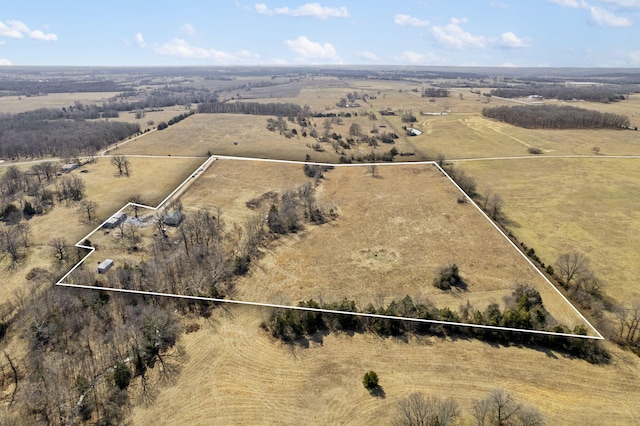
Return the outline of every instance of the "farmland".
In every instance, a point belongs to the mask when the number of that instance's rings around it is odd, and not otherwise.
[[[41,335],[13,322],[1,347],[26,371],[31,365],[24,355],[40,349],[54,355],[63,373],[50,370],[74,385],[47,400],[50,407],[77,402],[80,377],[97,377],[93,399],[108,398],[114,363],[133,374],[127,383],[126,418],[133,423],[243,424],[247,423],[388,424],[394,421],[398,402],[413,392],[455,398],[462,410],[461,424],[473,424],[473,403],[500,387],[540,410],[548,424],[631,424],[638,420],[640,358],[618,343],[618,313],[640,298],[634,253],[640,248],[632,235],[638,232],[640,133],[631,129],[599,130],[528,130],[482,117],[482,107],[531,102],[485,96],[492,80],[452,88],[448,98],[421,97],[424,86],[456,85],[459,79],[365,79],[301,74],[294,77],[246,76],[221,80],[193,78],[184,85],[215,91],[221,102],[291,102],[315,112],[304,126],[297,117],[198,113],[167,127],[121,142],[71,174],[83,177],[87,200],[97,202],[96,217],[106,219],[137,194],[143,204],[154,206],[186,179],[190,184],[170,206],[183,212],[188,220],[205,211],[221,228],[217,249],[179,257],[188,240],[186,228],[136,227],[136,238],[125,236],[125,230],[99,231],[90,239],[97,252],[69,280],[86,284],[124,282],[164,253],[166,264],[206,264],[220,248],[228,250],[230,267],[222,293],[227,299],[292,306],[310,298],[324,305],[350,298],[359,306],[385,306],[406,296],[457,312],[465,303],[481,311],[493,302],[505,309],[515,284],[528,284],[539,292],[551,318],[572,330],[585,322],[559,294],[571,295],[573,285],[562,288],[558,275],[543,273],[560,289],[558,293],[432,163],[407,165],[379,164],[373,173],[363,157],[397,151],[393,161],[439,160],[453,176],[461,170],[477,183],[476,203],[486,206],[485,194],[499,194],[504,202],[499,221],[505,231],[534,251],[543,263],[555,267],[559,255],[576,250],[589,256],[591,270],[601,281],[596,308],[579,308],[604,336],[609,361],[598,365],[537,343],[513,344],[500,340],[484,342],[442,326],[431,334],[407,333],[395,338],[362,331],[320,331],[298,342],[282,342],[266,329],[273,309],[175,301],[58,288],[47,304],[69,291],[71,304],[91,318],[83,322],[101,332],[81,331],[86,347],[59,350],[56,338],[32,344]],[[75,244],[97,225],[81,223],[77,202],[68,202],[28,219],[32,245],[16,265],[3,260],[1,296],[27,321],[38,318],[36,280],[40,292],[50,288],[41,271],[58,278],[74,263],[54,257],[49,241],[60,236]],[[285,195],[301,192],[312,187],[315,205],[328,219],[315,222],[301,214],[301,226],[286,235],[271,230],[268,217]],[[150,357],[144,369],[130,359],[161,344],[149,337],[148,318],[175,318],[177,339],[156,352],[170,361]],[[121,113],[121,121],[138,122],[144,131],[195,107],[178,104],[137,118],[133,111]],[[251,218],[260,218],[261,237],[247,270],[238,272],[239,252]],[[610,104],[580,102],[580,107],[628,115],[632,128],[640,123],[637,109],[640,95]],[[441,267],[456,263],[466,287],[443,291],[431,284]],[[355,164],[327,168],[320,179],[306,176],[303,165],[254,161],[250,158]],[[96,93],[50,95],[51,107],[102,99]],[[7,410],[9,422],[18,418],[43,419],[24,407],[25,392],[19,387],[17,409]],[[363,372],[376,370],[384,397],[375,397],[362,386]],[[202,285],[193,294],[213,296],[217,271],[212,269],[201,276]],[[116,259],[116,267],[101,277],[94,272],[95,263],[106,257]],[[131,177],[119,176],[111,157],[118,155],[130,161]],[[389,132],[398,136],[390,142],[368,146],[364,137]],[[83,356],[101,346],[96,368],[65,355]],[[233,156],[247,159],[217,158],[207,170],[194,172],[208,156]],[[355,92],[359,106],[341,109],[336,103]],[[70,317],[71,308],[63,303],[60,316],[53,302],[48,318]],[[21,112],[26,107],[14,98],[6,100],[6,112]],[[287,121],[285,131],[267,130],[268,119]],[[147,87],[173,85],[173,80],[158,75]],[[7,407],[13,384],[4,385],[0,401]],[[154,225],[159,216],[143,208],[139,214]],[[88,414],[89,420],[107,412],[104,404]],[[420,136],[406,136],[406,125],[422,131]],[[334,141],[362,138],[347,148]],[[417,118],[410,124],[401,118],[408,111]],[[24,379],[31,390],[36,380],[32,374]],[[25,173],[34,163],[15,163]],[[4,384],[11,378],[3,361]],[[173,90],[184,90],[177,78]],[[351,135],[354,123],[361,133]]]

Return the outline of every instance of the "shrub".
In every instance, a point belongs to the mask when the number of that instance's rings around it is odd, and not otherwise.
[[[447,266],[440,268],[436,277],[434,278],[433,285],[438,288],[442,290],[449,290],[452,286],[459,287],[464,287],[464,282],[459,274],[459,267],[454,263]]]
[[[370,391],[372,391],[379,387],[379,379],[377,373],[374,371],[370,371],[366,373],[365,374],[363,378],[363,384],[366,389]]]
[[[531,147],[527,149],[530,154],[533,154],[538,155],[543,154],[543,151],[540,149],[535,147]]]

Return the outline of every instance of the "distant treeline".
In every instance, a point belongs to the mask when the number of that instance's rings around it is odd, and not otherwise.
[[[0,116],[0,157],[7,158],[35,158],[51,156],[70,158],[80,155],[91,154],[113,143],[139,132],[140,128],[138,124],[116,122],[69,120],[64,117],[45,118],[50,110],[37,110],[31,112],[12,115]]]
[[[291,117],[295,117],[304,112],[304,109],[299,105],[291,103],[269,103],[247,102],[226,102],[222,103],[207,102],[198,105],[198,112],[203,113],[228,113],[241,114],[264,115]]]
[[[88,81],[84,82],[70,79],[66,80],[37,81],[35,80],[6,80],[0,79],[0,95],[29,96],[40,95],[50,93],[98,92],[119,92],[125,88],[121,85],[111,80],[95,81]]]
[[[499,88],[491,91],[492,95],[500,97],[509,98],[527,97],[533,95],[543,96],[543,98],[563,100],[581,100],[608,103],[626,99],[622,91],[620,86],[569,86],[547,85],[530,85],[532,86],[520,87]]]
[[[190,89],[180,90],[173,88],[168,88],[160,90],[155,90],[147,94],[142,94],[145,99],[128,102],[122,101],[128,97],[141,96],[141,94],[134,92],[124,92],[120,94],[111,101],[104,104],[104,108],[119,111],[130,111],[173,106],[178,105],[199,104],[203,103],[216,102],[218,94],[214,91]]]
[[[502,106],[490,108],[484,108],[482,112],[483,116],[525,128],[566,129],[577,129],[628,128],[630,122],[627,116],[590,110],[568,106],[546,105],[527,105],[525,106]]]
[[[443,88],[425,88],[422,93],[422,97],[436,98],[439,97],[448,97],[450,93],[449,89]]]
[[[359,310],[354,300],[345,299],[338,303],[321,304],[313,300],[298,303],[300,307],[322,309],[451,322],[462,322],[474,324],[533,330],[547,330],[559,333],[586,335],[586,329],[582,326],[578,326],[573,330],[557,325],[551,325],[551,318],[543,306],[539,293],[531,287],[519,284],[511,293],[506,310],[501,310],[497,303],[491,303],[484,311],[476,309],[468,303],[460,307],[458,312],[453,311],[447,307],[438,309],[432,302],[417,303],[409,295],[399,301],[393,301],[386,307],[375,308],[371,303],[363,310]],[[403,336],[408,334],[431,335],[444,333],[443,325],[391,319],[288,309],[276,309],[262,327],[267,330],[275,337],[288,342],[310,337],[318,332],[371,332],[381,336]],[[464,335],[487,341],[497,341],[503,343],[510,343],[538,345],[561,351],[586,360],[592,363],[607,363],[610,357],[608,353],[592,340],[563,337],[555,335],[534,335],[527,333],[464,327],[446,326],[446,330],[453,334]]]

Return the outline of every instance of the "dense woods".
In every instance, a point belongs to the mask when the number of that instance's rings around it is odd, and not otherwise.
[[[534,95],[541,96],[548,99],[569,100],[582,100],[596,102],[613,102],[625,99],[626,90],[620,86],[605,85],[599,86],[532,85],[518,87],[508,87],[493,89],[491,95],[507,98],[511,98],[526,97]]]
[[[37,110],[36,111],[0,117],[0,157],[17,159],[22,158],[33,158],[51,156],[65,158],[71,158],[81,155],[89,155],[109,145],[139,132],[140,128],[138,124],[119,122],[72,120],[66,119],[64,110]]]
[[[443,88],[425,88],[422,93],[422,97],[436,98],[439,97],[448,97],[450,93],[449,89]]]
[[[294,117],[304,112],[304,109],[299,105],[291,103],[269,103],[247,102],[222,102],[218,103],[212,102],[208,102],[198,105],[198,112],[203,113],[226,113],[241,114],[266,115],[290,117]]]
[[[534,129],[578,129],[627,128],[631,122],[627,116],[590,110],[569,106],[545,105],[528,105],[524,106],[502,106],[490,108],[485,108],[481,111],[483,116],[505,122],[516,126]]]
[[[70,79],[40,80],[12,79],[0,79],[0,93],[5,96],[9,95],[18,96],[30,96],[41,95],[49,93],[99,92],[115,92],[122,91],[124,87],[122,85],[111,80],[89,81],[81,81]]]

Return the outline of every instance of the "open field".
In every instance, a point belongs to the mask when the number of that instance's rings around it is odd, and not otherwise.
[[[294,305],[299,301],[311,298],[328,302],[338,301],[345,297],[356,300],[362,309],[369,303],[385,305],[408,294],[418,300],[430,299],[439,307],[447,306],[455,311],[468,300],[481,310],[494,301],[504,306],[503,301],[515,283],[527,283],[539,289],[548,310],[557,321],[571,327],[583,323],[575,313],[523,259],[472,205],[458,203],[459,191],[431,164],[411,166],[380,166],[381,178],[372,178],[364,167],[339,167],[326,174],[326,179],[317,189],[318,202],[326,208],[332,207],[339,212],[339,218],[334,222],[320,226],[310,225],[297,235],[282,238],[270,248],[248,276],[238,279],[233,299]],[[226,160],[219,160],[198,180],[182,198],[183,205],[222,207],[225,220],[239,223],[253,212],[245,206],[246,202],[266,192],[291,189],[305,181],[301,166]],[[468,286],[467,291],[443,292],[433,287],[431,283],[439,267],[456,262]],[[261,182],[258,187],[250,182]]]
[[[640,170],[636,159],[616,159],[595,158],[591,159],[540,159],[464,162],[457,165],[476,178],[480,191],[491,188],[505,199],[505,214],[516,224],[510,227],[515,235],[529,246],[535,248],[536,252],[545,263],[553,264],[559,254],[571,251],[581,251],[590,257],[594,271],[607,282],[605,292],[616,300],[622,302],[640,299],[640,286],[636,284],[640,269],[636,254],[640,251],[640,241],[633,237],[640,232]]]
[[[100,104],[117,95],[117,92],[80,92],[76,93],[53,93],[42,96],[0,96],[0,113],[18,113],[43,108],[58,108],[73,106],[75,102],[80,102],[84,104]]]
[[[288,139],[276,132],[266,130],[266,116],[230,114],[196,114],[164,130],[146,135],[120,149],[118,154],[181,155],[194,155],[205,156],[209,150],[215,155],[244,156],[260,158],[275,158],[291,160],[304,160],[306,155],[310,155],[313,161],[325,161],[336,162],[339,157],[331,148],[330,144],[323,144],[326,152],[317,152],[305,145],[315,143],[315,139],[298,135]]]
[[[495,388],[509,389],[519,400],[540,408],[549,425],[564,424],[596,425],[607,424],[633,425],[639,423],[640,413],[637,401],[640,396],[640,358],[607,344],[613,353],[612,365],[594,366],[582,360],[567,358],[549,351],[491,345],[474,340],[452,340],[439,338],[381,339],[371,334],[359,335],[330,334],[306,349],[292,348],[274,340],[258,326],[269,313],[248,306],[217,311],[209,322],[203,322],[201,331],[183,336],[182,343],[190,357],[174,385],[162,389],[152,407],[135,407],[131,415],[134,424],[190,424],[194,425],[261,424],[318,424],[387,425],[393,421],[398,401],[417,391],[444,398],[451,397],[459,402],[464,414],[461,424],[472,424],[471,410],[474,401],[483,398]],[[362,375],[369,370],[377,371],[386,398],[374,398],[362,387]]]

